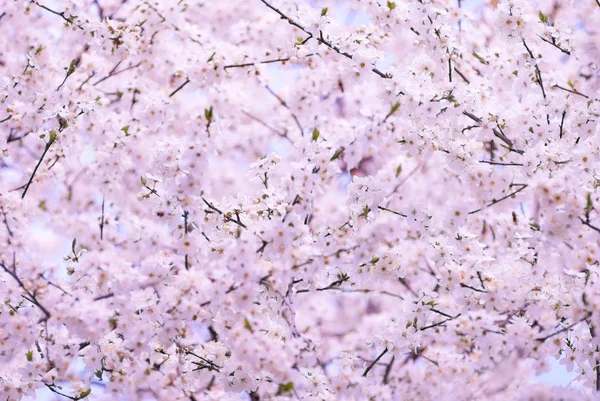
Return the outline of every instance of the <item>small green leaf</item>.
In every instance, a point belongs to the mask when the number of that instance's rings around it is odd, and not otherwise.
[[[488,63],[485,59],[474,51],[472,51],[472,55],[478,59],[478,61],[482,63],[483,64],[487,65]]]
[[[146,177],[140,176],[140,178],[142,186],[146,187],[147,185],[147,180],[144,178]]]
[[[575,85],[570,79],[567,83],[567,85],[573,89],[574,89]]]
[[[319,138],[320,134],[319,130],[315,127],[312,134],[312,140],[315,141]]]
[[[376,264],[380,259],[380,258],[375,256],[375,257],[372,258],[370,263],[372,264]]]
[[[396,3],[392,1],[387,0],[387,7],[391,10],[395,9],[396,7]]]
[[[321,11],[321,16],[326,16],[328,11],[328,7],[324,7]]]
[[[44,50],[43,45],[40,44],[37,48],[35,52],[35,55],[38,55],[39,54]]]
[[[293,382],[287,382],[287,383],[279,385],[279,393],[283,393],[290,392],[294,389],[294,385]]]
[[[541,22],[545,23],[546,25],[548,22],[548,15],[543,14],[540,10],[538,14],[538,15]]]
[[[26,354],[27,361],[31,362],[33,359],[33,351],[29,350]]]
[[[91,392],[91,388],[81,393],[77,398],[80,399],[86,398]]]
[[[340,147],[339,149],[335,151],[334,155],[331,157],[330,161],[333,161],[339,158],[342,153],[343,153],[345,149],[344,147]]]
[[[252,326],[246,317],[244,320],[244,329],[245,327],[248,331],[253,332],[253,330]]]
[[[129,133],[129,129],[130,127],[131,126],[127,125],[121,128],[121,129],[125,134],[126,137],[130,135]]]
[[[204,115],[207,121],[212,121],[213,117],[213,106],[208,107],[210,108],[204,110]]]
[[[101,369],[99,369],[94,372],[95,376],[99,379],[102,379],[102,375],[103,373]]]
[[[109,319],[109,324],[112,330],[116,329],[117,327],[117,318],[115,317],[113,317]]]
[[[389,113],[390,115],[396,112],[400,107],[400,103],[398,102],[392,105]]]
[[[402,165],[398,165],[397,169],[396,170],[396,177],[397,177],[401,174],[402,170]]]
[[[213,61],[214,57],[216,53],[217,52],[213,52],[211,56],[208,58],[207,63],[211,63],[209,62]]]
[[[67,73],[68,76],[74,73],[75,72],[77,60],[75,59],[74,58],[71,62],[69,67]]]

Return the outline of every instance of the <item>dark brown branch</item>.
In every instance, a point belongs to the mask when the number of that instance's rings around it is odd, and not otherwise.
[[[284,100],[273,91],[269,86],[265,86],[268,91],[272,95],[279,101],[281,105],[287,109],[290,113],[300,131],[302,137],[303,136],[304,136],[303,128],[294,112],[291,109]]]
[[[496,162],[484,160],[481,160],[478,162],[492,165],[507,166],[523,166],[523,164],[519,163],[510,163]]]
[[[110,298],[116,295],[112,292],[106,294],[105,295],[99,296],[93,299],[94,301],[98,301]]]
[[[548,335],[544,337],[537,338],[536,341],[543,342],[550,338],[566,331],[572,328],[578,324],[584,321],[590,317],[592,316],[592,312],[588,312],[584,317],[577,321],[563,328]]]
[[[7,230],[9,237],[13,237],[13,232],[12,232],[8,223],[7,216],[3,206],[0,206],[0,211],[2,212],[3,216],[3,220]]]
[[[449,318],[439,322],[431,324],[431,325],[423,327],[419,330],[422,331],[427,330],[444,324],[461,316],[460,312],[457,316]]]
[[[56,394],[74,401],[77,401],[79,398],[62,393],[55,389],[55,385],[53,384],[44,383],[45,386],[52,392]]]
[[[22,195],[22,199],[24,198],[33,180],[35,175],[45,156],[49,149],[55,141],[56,139],[56,135],[52,136],[51,134],[50,139],[46,145],[43,153],[33,171],[31,175],[26,185],[25,183],[24,190]]]
[[[388,350],[387,346],[379,355],[366,369],[362,375],[364,377],[366,377],[370,371],[379,361],[388,351]]]
[[[469,212],[469,214],[474,214],[484,209],[492,206],[519,193],[521,191],[528,187],[528,185],[526,184],[510,184],[510,187],[516,186],[520,186],[521,187],[517,190],[499,199],[495,199],[491,202],[485,206],[476,210]]]
[[[100,239],[103,240],[104,221],[105,215],[105,197],[103,193],[103,195],[101,209],[101,221],[99,225],[100,227]]]
[[[527,51],[532,59],[533,59],[537,78],[537,80],[542,92],[543,98],[546,99],[546,95],[543,83],[541,72],[538,65],[537,60],[534,56],[532,52],[526,43],[524,39],[522,41]]]
[[[476,292],[485,293],[487,293],[488,292],[484,289],[479,289],[463,283],[460,283],[460,286],[464,288],[470,289]]]
[[[51,316],[50,312],[38,301],[35,294],[26,289],[25,285],[18,276],[16,272],[16,262],[13,261],[13,266],[12,270],[7,267],[4,262],[0,262],[0,267],[14,279],[26,295],[21,296],[39,308],[45,316],[37,323],[41,323],[47,321]]]
[[[584,219],[580,217],[581,222],[588,227],[600,233],[600,228],[597,227],[593,225],[589,222],[589,218],[590,217],[586,216],[586,219]]]
[[[234,64],[226,65],[225,64],[224,69],[239,68],[247,67],[251,67],[257,64],[266,64],[277,63],[279,62],[284,63],[290,60],[291,56],[286,58],[281,58],[261,61],[251,62],[239,64]],[[304,57],[310,57],[314,55],[315,54],[308,54]]]
[[[562,52],[568,55],[572,54],[568,51],[559,46],[556,42],[554,38],[555,37],[552,37],[552,41],[548,40],[543,37],[539,35],[538,35],[543,41],[553,46],[558,49]]]
[[[558,85],[553,85],[552,88],[557,88],[563,90],[567,92],[581,96],[587,99],[589,99],[589,96],[586,95],[575,90],[568,89]]]
[[[378,205],[378,209],[392,213],[396,215],[402,216],[403,217],[408,217],[405,214],[389,209],[385,207],[379,206]]]
[[[189,77],[188,79],[187,77],[186,80],[169,95],[169,97],[172,97],[187,85],[190,81]]]
[[[470,84],[470,82],[462,72],[455,67],[454,66],[454,71],[468,84]]]
[[[389,363],[387,364],[383,379],[383,384],[387,384],[388,382],[389,375],[391,371],[391,369],[395,361],[395,356],[392,356],[392,357]]]
[[[515,149],[511,140],[504,134],[500,128],[492,128],[492,131],[494,135],[505,143],[509,148],[509,150],[513,151],[519,154],[525,153],[521,150]],[[463,114],[472,120],[478,123],[481,123],[482,121],[480,118],[466,111],[463,111]]]
[[[123,61],[119,61],[115,66],[109,73],[107,76],[101,78],[92,85],[95,86],[102,82],[103,82],[109,79],[126,71],[139,67],[142,63],[141,61],[136,64],[126,67],[121,70],[117,71],[116,70],[118,67],[122,62]]]
[[[239,217],[236,213],[237,219],[234,219],[229,216],[221,211],[221,210],[217,208],[212,204],[207,201],[203,196],[202,199],[207,206],[212,210],[223,216],[225,220],[236,224],[246,229],[247,229],[247,226],[243,223],[241,221]]]
[[[65,22],[72,25],[75,18],[76,17],[72,16],[68,18],[66,17],[64,11],[62,12],[58,12],[54,10],[53,10],[46,6],[41,4],[34,0],[34,4],[45,10],[50,12],[51,13],[61,17]],[[83,29],[80,25],[79,28],[83,30]]]
[[[293,26],[299,29],[308,35],[308,38],[305,39],[303,43],[304,43],[315,36],[308,31],[301,25],[296,22],[287,16],[282,12],[278,9],[274,7],[265,0],[261,0],[262,3],[275,12],[284,20]],[[324,45],[333,50],[337,53],[349,59],[353,59],[352,55],[348,53],[343,51],[333,44],[325,39],[321,31],[319,38],[315,38],[318,42]],[[382,78],[388,79],[391,78],[391,74],[385,73],[374,67],[370,70]]]

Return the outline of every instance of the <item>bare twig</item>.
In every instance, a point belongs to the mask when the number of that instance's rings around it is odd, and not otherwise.
[[[536,340],[540,342],[543,342],[550,338],[566,331],[572,328],[578,324],[584,321],[590,317],[592,316],[592,312],[588,312],[584,317],[577,321],[567,326],[548,335],[544,337],[537,338]]]
[[[364,377],[366,377],[370,371],[379,361],[388,351],[388,350],[387,346],[379,355],[366,369],[362,375]]]
[[[519,190],[514,191],[507,195],[499,199],[495,199],[491,202],[485,206],[476,210],[469,212],[469,214],[474,214],[484,209],[492,206],[496,204],[517,194],[523,190],[528,187],[528,184],[510,184],[509,188],[510,187],[516,186],[520,186]]]
[[[4,262],[0,262],[0,267],[16,281],[19,286],[23,291],[27,295],[22,295],[22,297],[33,304],[41,310],[44,316],[38,323],[46,322],[51,316],[50,312],[39,302],[34,293],[27,289],[25,285],[18,276],[16,270],[16,262],[13,261],[13,266],[11,270],[6,266]]]
[[[589,96],[588,96],[573,89],[572,90],[561,86],[559,85],[553,85],[552,88],[557,88],[567,92],[581,96],[587,99],[589,99]]]
[[[534,56],[532,52],[526,43],[524,39],[522,41],[528,53],[533,60],[534,62],[535,69],[537,80],[542,92],[543,98],[546,99],[546,95],[543,83],[541,72],[538,65],[537,60]]]
[[[238,214],[236,214],[237,219],[234,219],[227,214],[222,212],[221,210],[217,208],[212,204],[207,201],[203,196],[202,199],[207,206],[213,211],[216,212],[224,217],[224,219],[228,221],[238,225],[246,229],[247,229],[247,226],[243,223],[241,221]]]
[[[266,86],[266,88],[272,96],[273,95],[279,102],[279,103],[289,111],[296,124],[300,131],[302,137],[304,134],[303,128],[299,121],[299,120],[295,114],[283,99],[278,95],[268,86]]]
[[[515,149],[512,142],[502,131],[499,127],[497,128],[491,128],[494,135],[505,143],[509,148],[509,150],[513,151],[519,154],[525,153],[521,150]],[[472,120],[480,124],[482,121],[480,118],[467,111],[463,111],[463,114]]]
[[[24,190],[22,195],[22,199],[24,198],[33,180],[35,175],[45,156],[49,149],[56,140],[56,136],[51,135],[49,140],[46,144],[45,148],[42,155],[41,156],[30,177],[28,183],[24,186]]]
[[[178,87],[172,92],[170,93],[169,97],[172,97],[187,85],[190,81],[189,77],[188,79],[187,77],[186,80]]]
[[[269,8],[278,14],[281,18],[286,21],[293,26],[299,29],[309,36],[304,40],[304,43],[310,39],[314,37],[314,35],[308,31],[301,25],[293,20],[278,9],[274,7],[265,0],[259,0]],[[326,46],[334,51],[339,54],[349,59],[353,59],[352,55],[348,53],[343,51],[329,41],[324,38],[321,31],[319,38],[315,38],[318,42]],[[385,73],[374,67],[370,70],[382,78],[388,79],[391,78],[391,74]]]

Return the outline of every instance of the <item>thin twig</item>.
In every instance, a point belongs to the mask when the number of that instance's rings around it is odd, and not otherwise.
[[[508,187],[519,186],[521,187],[517,190],[499,199],[495,199],[491,202],[485,206],[476,210],[469,212],[469,214],[474,214],[484,209],[492,206],[519,193],[521,191],[528,187],[528,184],[509,184],[511,185]]]
[[[378,205],[378,209],[392,213],[396,215],[402,216],[403,217],[408,217],[405,214],[389,209],[385,207],[379,206]]]
[[[259,0],[269,8],[278,14],[282,19],[287,21],[288,23],[306,33],[309,37],[304,40],[304,43],[315,36],[307,30],[301,25],[290,18],[278,9],[274,7],[265,0]],[[348,53],[343,51],[324,38],[322,32],[320,32],[320,37],[315,39],[320,43],[335,51],[337,53],[347,58],[353,59],[352,55]],[[370,70],[382,78],[388,79],[391,78],[391,74],[385,73],[374,67]]]
[[[282,58],[260,61],[250,62],[239,64],[234,64],[226,65],[222,68],[227,69],[236,68],[251,67],[256,65],[257,64],[264,64],[277,63],[279,62],[284,63],[292,59],[290,58],[292,57],[285,57],[287,58]],[[315,54],[308,54],[304,57],[310,57],[314,55]]]
[[[500,128],[492,128],[492,131],[495,136],[504,142],[508,146],[510,150],[522,155],[524,152],[520,150],[514,148],[513,143],[502,131]],[[463,110],[463,115],[480,124],[482,121],[480,118],[469,112]]]
[[[110,78],[120,74],[126,71],[139,67],[142,63],[143,62],[138,62],[137,64],[131,65],[121,70],[117,71],[116,70],[118,67],[122,62],[123,61],[119,61],[115,66],[109,73],[107,76],[101,78],[92,85],[95,86],[109,79]]]
[[[537,338],[536,341],[543,342],[552,337],[568,330],[592,316],[592,312],[588,312],[584,317],[577,321],[563,328],[548,335],[544,337]]]
[[[24,187],[24,191],[22,195],[22,199],[24,198],[33,180],[35,175],[45,156],[47,152],[52,145],[55,141],[56,140],[56,136],[51,136],[50,140],[48,142],[45,147],[44,151],[33,171],[27,183]]]
[[[555,84],[555,85],[552,86],[552,88],[557,88],[568,92],[574,94],[584,97],[584,98],[589,99],[589,96],[586,95],[575,90],[572,90]]]
[[[370,371],[379,361],[388,351],[388,350],[387,346],[372,363],[367,367],[362,376],[365,377],[367,376]]]
[[[467,84],[470,84],[470,82],[462,72],[461,72],[455,65],[454,70]]]
[[[0,262],[0,267],[14,279],[26,295],[21,296],[36,306],[42,311],[45,316],[38,323],[44,322],[50,318],[51,316],[50,312],[38,301],[35,294],[26,289],[25,285],[18,276],[16,270],[16,262],[13,261],[13,266],[12,270],[7,267],[4,262]]]
[[[279,101],[281,105],[287,109],[290,113],[300,131],[302,137],[304,134],[303,128],[299,120],[295,114],[283,99],[272,90],[269,86],[265,86],[268,91],[272,95]]]
[[[187,85],[190,81],[189,77],[188,79],[187,77],[186,80],[169,95],[169,97],[173,97],[173,96]]]
[[[103,195],[101,209],[101,222],[99,226],[100,226],[100,239],[103,240],[104,219],[105,215],[105,197],[103,193]]]
[[[239,217],[236,213],[237,219],[234,219],[229,216],[221,211],[221,210],[217,208],[212,204],[207,201],[203,196],[202,199],[207,206],[212,210],[223,216],[227,221],[234,223],[246,229],[247,229],[247,226],[243,223],[241,221]]]
[[[484,160],[481,160],[478,162],[492,165],[507,166],[523,166],[523,164],[519,163],[510,163],[496,162]]]
[[[546,95],[543,83],[541,72],[538,65],[537,60],[534,56],[532,52],[526,43],[524,39],[522,41],[526,49],[530,56],[534,61],[535,69],[538,83],[541,89],[542,93],[544,99],[546,99]]]
[[[564,49],[557,44],[556,43],[554,37],[552,37],[552,41],[546,39],[540,35],[538,35],[543,41],[555,47],[565,54],[570,55],[571,53],[571,52]]]

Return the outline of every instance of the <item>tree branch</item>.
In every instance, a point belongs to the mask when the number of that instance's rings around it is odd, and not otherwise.
[[[362,375],[364,377],[366,377],[370,371],[379,361],[388,351],[388,350],[387,346],[379,355],[366,369]]]

